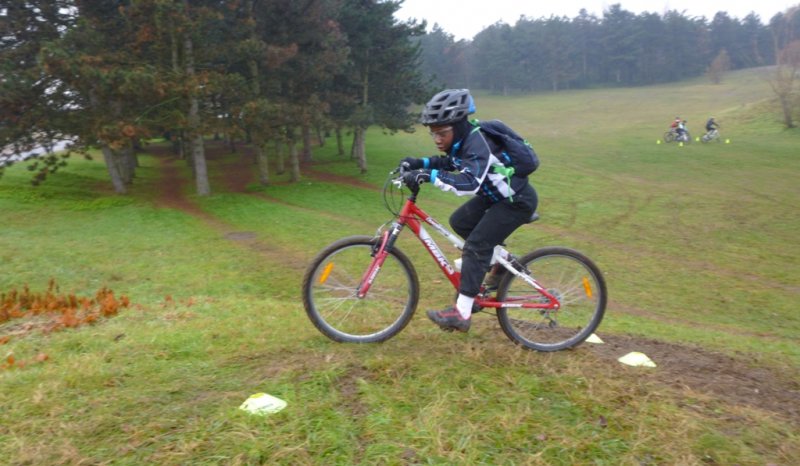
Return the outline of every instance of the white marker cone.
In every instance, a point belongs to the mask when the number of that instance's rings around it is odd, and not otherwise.
[[[647,356],[643,353],[639,352],[631,352],[619,358],[618,361],[624,364],[633,366],[656,367],[656,364]]]
[[[267,414],[276,413],[284,409],[287,405],[286,401],[277,398],[264,393],[258,393],[250,396],[239,408],[254,414]]]
[[[597,335],[593,333],[585,340],[586,342],[598,344],[602,344],[605,342],[601,339],[600,339]]]

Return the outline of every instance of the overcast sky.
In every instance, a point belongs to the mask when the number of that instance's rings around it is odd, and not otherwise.
[[[429,32],[435,23],[457,39],[471,39],[484,28],[499,21],[514,25],[521,15],[536,18],[554,15],[572,18],[578,15],[581,8],[585,8],[589,13],[601,17],[604,9],[616,3],[620,3],[622,8],[637,14],[645,11],[660,13],[669,10],[685,11],[688,16],[704,16],[711,19],[717,11],[723,10],[733,17],[742,19],[752,11],[760,16],[762,23],[766,24],[773,15],[799,3],[798,0],[758,0],[754,1],[736,0],[725,2],[714,0],[626,0],[614,1],[592,0],[547,0],[543,1],[521,0],[406,0],[395,16],[402,21],[412,18],[427,19]]]

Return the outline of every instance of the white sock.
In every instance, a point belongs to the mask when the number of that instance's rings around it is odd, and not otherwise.
[[[456,308],[464,320],[471,318],[471,316],[473,303],[475,298],[466,296],[462,294],[459,294],[456,304]]]

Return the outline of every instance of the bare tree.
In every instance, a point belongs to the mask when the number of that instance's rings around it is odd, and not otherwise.
[[[726,49],[722,49],[709,66],[707,70],[707,75],[713,84],[718,84],[722,81],[722,77],[724,73],[730,70],[731,66],[731,61]]]
[[[794,17],[800,13],[800,5],[788,9],[783,16],[780,24],[773,28],[773,36],[776,53],[776,61],[775,72],[769,82],[780,103],[784,119],[784,125],[788,128],[795,127],[793,116],[794,110],[800,106],[799,90],[795,90],[795,83],[800,80],[800,38],[795,38]]]

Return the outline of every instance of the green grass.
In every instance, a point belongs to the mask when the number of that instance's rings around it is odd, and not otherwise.
[[[206,199],[187,195],[208,217],[156,206],[160,161],[144,155],[129,197],[112,195],[102,162],[77,160],[36,189],[28,184],[30,173],[19,165],[7,169],[0,183],[0,293],[27,285],[42,292],[53,277],[63,292],[89,296],[104,285],[131,298],[133,307],[97,325],[49,334],[33,331],[0,345],[1,363],[9,352],[28,366],[0,372],[0,463],[17,464],[601,464],[797,464],[800,460],[798,421],[695,388],[672,384],[655,370],[626,367],[585,347],[555,354],[531,353],[512,346],[491,317],[480,316],[469,335],[443,334],[419,314],[401,334],[382,345],[355,346],[332,343],[316,331],[304,314],[299,291],[303,267],[322,247],[341,236],[372,233],[389,218],[379,192],[386,175],[402,156],[434,153],[430,138],[421,130],[387,137],[374,130],[368,136],[369,173],[359,176],[351,160],[335,155],[332,142],[315,152],[319,170],[364,180],[376,189],[352,187],[307,176],[294,185],[273,172],[274,185],[231,194],[212,181],[216,193]],[[795,309],[798,295],[800,168],[797,153],[800,132],[782,130],[760,69],[732,74],[718,87],[700,80],[647,88],[580,91],[507,97],[476,95],[480,118],[500,117],[533,141],[543,165],[531,179],[539,192],[542,220],[519,230],[508,242],[513,251],[548,245],[574,246],[594,258],[607,277],[611,301],[599,335],[632,335],[728,354],[798,383],[800,319]],[[420,310],[444,306],[454,296],[415,239],[407,236],[399,244],[415,261],[423,289]],[[694,135],[710,113],[718,119],[730,144],[655,144],[674,115],[685,116]],[[287,410],[263,418],[236,409],[249,395],[264,391],[288,401]],[[425,187],[419,204],[443,222],[463,200]],[[20,329],[18,320],[0,325],[0,336]],[[31,363],[39,352],[50,356],[44,363]],[[212,173],[231,159],[211,162]]]

